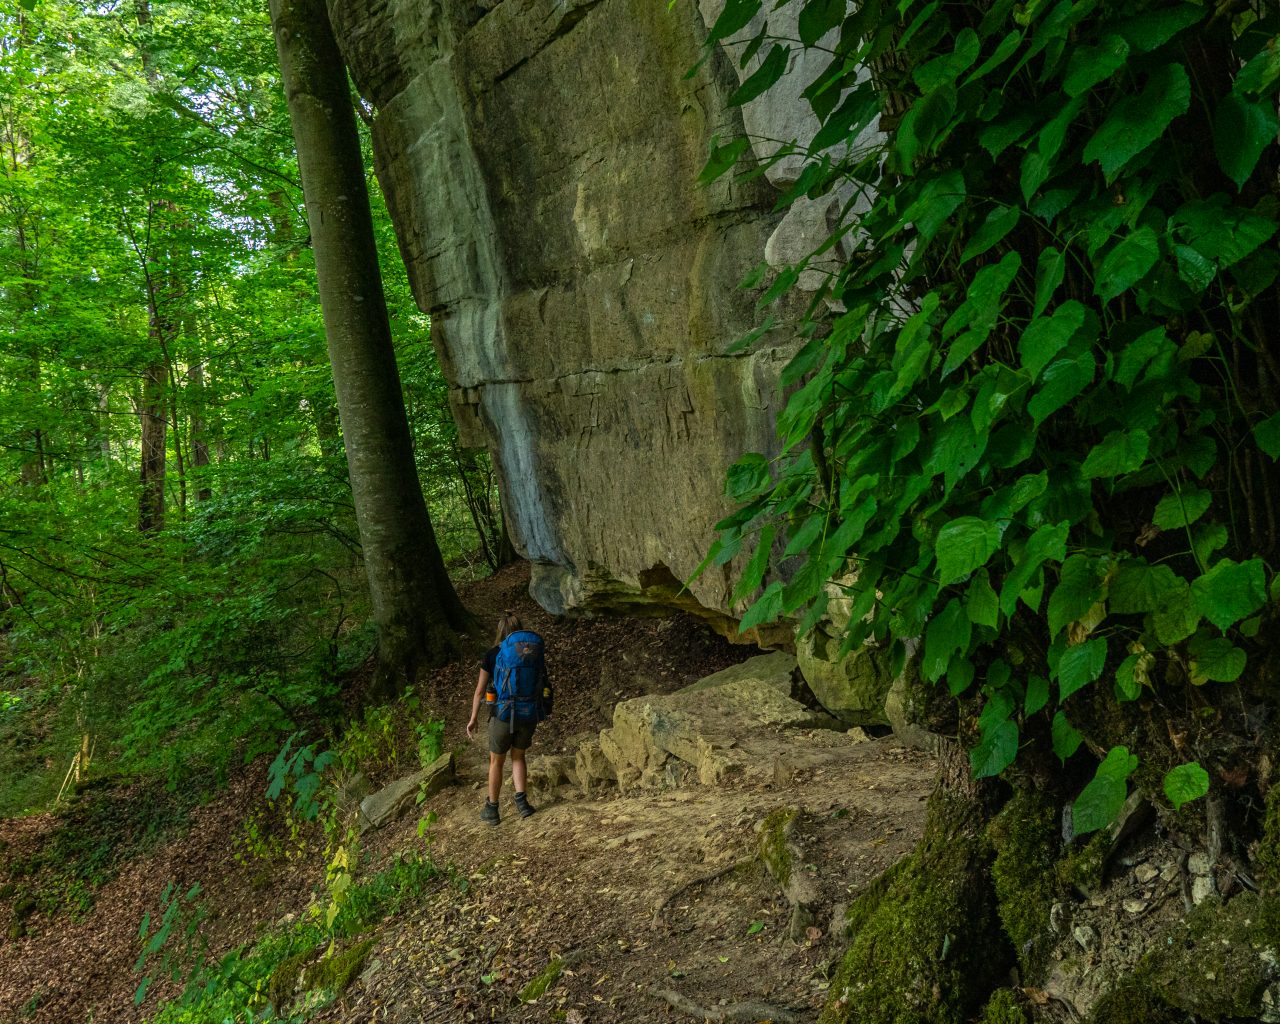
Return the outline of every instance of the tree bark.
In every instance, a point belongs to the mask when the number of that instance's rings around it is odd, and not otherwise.
[[[318,284],[355,509],[379,642],[379,690],[398,692],[413,681],[419,669],[443,664],[456,650],[455,632],[471,624],[446,572],[418,480],[381,281],[358,135],[343,63],[322,0],[270,0],[271,15],[294,134],[316,264]]]

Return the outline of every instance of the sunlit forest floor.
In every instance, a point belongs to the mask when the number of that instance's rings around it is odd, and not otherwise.
[[[459,783],[428,800],[417,812],[361,841],[356,882],[394,872],[408,854],[427,853],[433,875],[362,933],[360,976],[332,1003],[302,1007],[296,1020],[563,1020],[585,1022],[670,1020],[674,1007],[749,1006],[753,1000],[811,1020],[825,996],[826,976],[840,945],[823,922],[798,943],[787,937],[789,905],[756,857],[758,823],[773,809],[798,805],[840,822],[852,846],[823,848],[848,897],[908,850],[918,838],[930,768],[929,759],[881,741],[865,744],[864,771],[837,781],[817,774],[778,785],[756,783],[619,797],[615,791],[585,795],[557,789],[530,820],[515,816],[506,785],[503,824],[495,830],[478,822],[486,757],[482,738],[467,742],[464,727],[486,637],[476,637],[460,660],[436,673],[422,688],[421,714],[444,717],[446,747],[457,752]],[[159,919],[165,886],[202,887],[195,901],[208,915],[197,931],[210,959],[304,920],[325,895],[325,839],[317,827],[286,826],[265,804],[267,756],[243,768],[205,803],[158,785],[86,789],[69,810],[0,822],[0,920],[14,923],[0,941],[0,1021],[147,1021],[180,992],[157,953],[136,973],[143,914]],[[570,755],[581,741],[609,724],[614,703],[644,693],[669,692],[758,652],[729,644],[690,618],[553,619],[527,598],[528,567],[517,565],[463,588],[464,600],[487,623],[508,607],[546,637],[557,691],[557,714],[540,728],[530,758],[536,776],[541,758]],[[519,994],[557,961],[559,973],[540,1000],[522,1004]],[[370,766],[371,784],[381,786],[417,766],[387,762]],[[170,941],[168,965],[185,973],[192,953]],[[157,978],[140,1007],[134,997],[143,973]]]

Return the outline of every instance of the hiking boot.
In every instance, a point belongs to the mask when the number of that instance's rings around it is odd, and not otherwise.
[[[521,792],[515,793],[514,802],[517,810],[521,817],[528,817],[536,812],[536,808],[529,803],[525,793]]]
[[[486,799],[485,805],[481,813],[481,820],[495,827],[500,824],[499,805]]]

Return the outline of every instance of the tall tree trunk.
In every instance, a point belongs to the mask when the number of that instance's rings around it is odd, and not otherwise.
[[[210,465],[210,452],[205,433],[205,425],[202,413],[204,401],[204,391],[205,379],[203,362],[198,356],[187,370],[187,380],[189,388],[194,392],[194,407],[190,414],[190,433],[191,461],[194,472],[199,478],[202,470]],[[204,502],[212,497],[212,489],[200,479],[196,495],[197,502]]]
[[[323,0],[271,0],[271,15],[294,134],[316,264],[317,277],[357,520],[379,641],[380,689],[398,691],[413,681],[419,668],[443,664],[456,648],[455,632],[471,624],[446,572],[418,480],[381,281],[358,135],[344,67]]]
[[[164,361],[152,362],[144,371],[141,403],[139,410],[141,425],[141,468],[140,472],[141,492],[139,502],[139,529],[142,533],[162,530],[164,523],[164,482],[166,455],[165,385],[167,376]]]

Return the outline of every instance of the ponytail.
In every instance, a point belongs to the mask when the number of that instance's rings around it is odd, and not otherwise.
[[[505,609],[501,618],[499,619],[495,636],[495,645],[500,645],[506,637],[512,633],[522,629],[522,624],[519,618],[512,609]]]

